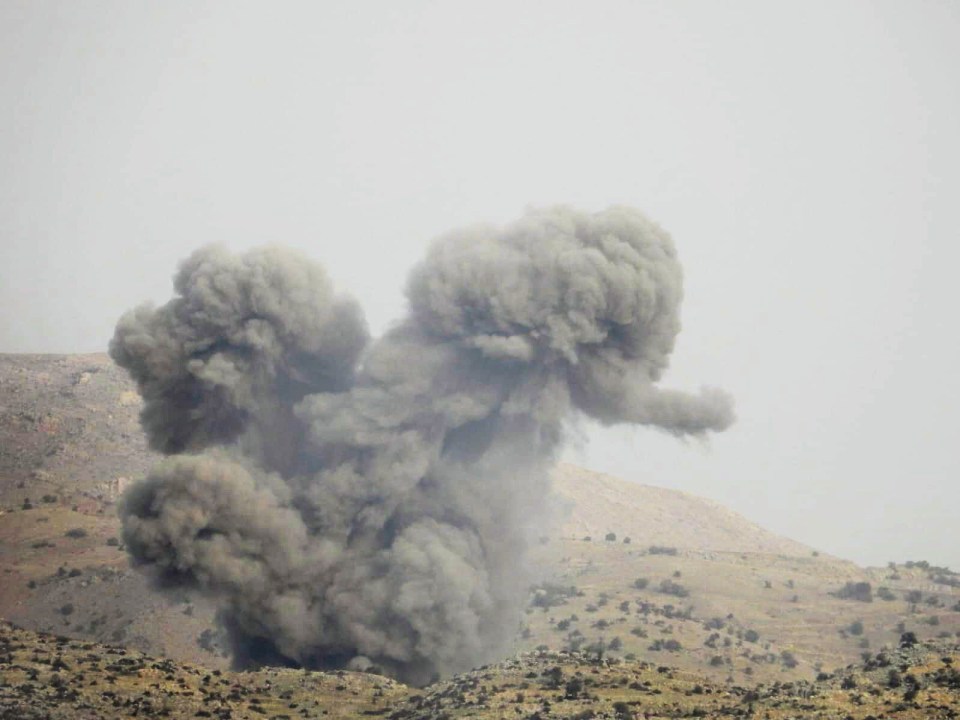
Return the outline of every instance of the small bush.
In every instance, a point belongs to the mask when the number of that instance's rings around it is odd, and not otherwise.
[[[918,643],[917,636],[912,632],[906,632],[901,635],[900,639],[899,644],[901,648],[907,648],[912,647]]]
[[[617,538],[617,535],[613,532],[608,532],[605,537],[606,542],[615,542]]]
[[[80,539],[88,536],[88,534],[86,530],[82,528],[72,528],[65,533],[65,536],[71,538],[76,539]]]
[[[119,546],[120,542],[118,538],[116,537],[111,537],[107,539],[106,543],[108,546],[115,547]]]
[[[565,688],[565,699],[577,699],[579,696],[583,689],[583,682],[578,678],[573,678],[566,683]]]
[[[677,547],[651,545],[648,549],[648,553],[652,555],[668,555],[673,556],[677,555]]]
[[[42,497],[42,501],[49,504],[56,503],[58,499],[57,495],[47,494]]]
[[[689,590],[680,584],[669,579],[665,579],[660,583],[659,592],[681,598],[690,596]]]
[[[564,586],[552,583],[545,583],[539,587],[533,589],[533,595],[530,605],[541,608],[545,611],[549,608],[565,604],[569,598],[576,596],[577,592],[575,586]]]
[[[644,590],[649,584],[649,579],[647,578],[641,577],[634,580],[633,585],[634,589]]]
[[[60,614],[67,616],[71,615],[75,609],[74,605],[71,603],[67,603],[62,606],[59,609]]]
[[[841,599],[848,599],[863,602],[872,602],[872,585],[868,582],[847,582],[843,588],[832,594]]]
[[[856,620],[847,627],[847,631],[852,635],[857,636],[862,635],[864,631],[864,626],[861,620]]]

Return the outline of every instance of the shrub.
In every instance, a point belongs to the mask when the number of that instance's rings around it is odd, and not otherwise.
[[[566,604],[568,598],[576,596],[577,592],[575,586],[564,586],[552,583],[545,583],[539,587],[534,588],[531,603],[532,606],[541,608],[545,611],[551,607]]]
[[[687,597],[690,593],[684,586],[669,579],[665,579],[660,583],[659,592],[677,597]]]
[[[843,588],[832,594],[841,599],[848,599],[863,602],[872,602],[872,585],[868,582],[847,582]]]
[[[115,547],[119,546],[120,542],[118,538],[116,537],[111,537],[107,539],[106,543],[108,546]]]
[[[65,536],[75,539],[80,539],[86,537],[88,534],[86,530],[82,528],[72,528],[65,533]]]
[[[631,544],[631,538],[628,536],[627,536],[623,538],[623,544]]]
[[[905,596],[905,600],[909,603],[913,604],[917,604],[922,601],[923,595],[921,591],[917,590],[909,590]]]
[[[900,638],[899,644],[901,648],[907,648],[912,647],[917,644],[918,640],[914,632],[904,632]]]
[[[848,626],[847,631],[852,635],[858,636],[863,634],[864,630],[864,626],[861,620],[856,620]]]
[[[759,639],[759,633],[752,629],[747,629],[744,634],[744,640],[751,643],[756,643]]]
[[[577,699],[582,691],[583,689],[583,682],[578,678],[573,678],[566,683],[565,688],[565,699]]]
[[[797,667],[799,663],[793,654],[793,653],[787,650],[783,650],[781,653],[781,661],[784,666],[790,669]]]
[[[888,587],[884,586],[880,586],[877,590],[877,596],[881,599],[885,601],[893,601],[897,599],[897,597]]]
[[[646,588],[649,584],[649,579],[641,577],[634,580],[633,585],[634,589],[639,589],[641,590]]]
[[[668,555],[673,556],[677,555],[677,548],[668,546],[663,546],[651,545],[648,549],[648,553],[652,555]]]
[[[56,503],[58,499],[56,495],[48,494],[42,496],[42,501],[45,503]]]
[[[59,609],[60,614],[67,616],[71,615],[75,609],[73,603],[67,603],[62,606]]]
[[[613,532],[608,532],[605,537],[606,542],[615,542],[617,538],[616,534]]]

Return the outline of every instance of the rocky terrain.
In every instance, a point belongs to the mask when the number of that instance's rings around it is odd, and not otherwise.
[[[496,692],[480,671],[418,691],[393,689],[390,711],[401,717],[443,717],[448,692],[464,698],[452,716],[485,712],[496,717],[574,717],[589,706],[584,697],[564,698],[565,689],[541,687],[547,667],[561,667],[565,685],[580,672],[584,681],[623,670],[627,688],[652,681],[660,692],[617,695],[621,686],[606,678],[589,695],[598,715],[617,716],[613,704],[646,701],[651,709],[630,711],[676,716],[662,701],[735,716],[761,688],[796,687],[862,664],[865,657],[896,650],[905,632],[948,649],[960,632],[960,574],[916,560],[867,569],[774,534],[711,501],[680,492],[636,484],[565,465],[554,476],[560,523],[534,550],[539,573],[517,636],[516,650],[526,654],[497,667]],[[43,645],[54,659],[83,647],[118,646],[147,665],[137,670],[152,678],[152,663],[173,663],[196,694],[205,689],[189,680],[229,668],[210,603],[195,594],[155,592],[140,573],[128,567],[115,507],[119,494],[157,459],[147,450],[138,424],[139,398],[127,378],[103,355],[67,356],[0,355],[0,615],[25,630],[5,629],[13,644]],[[22,657],[15,662],[1,666],[5,688],[24,686]],[[239,682],[279,684],[291,671],[266,671]],[[880,693],[893,704],[873,716],[889,716],[903,689]],[[373,703],[345,714],[382,711],[384,706]],[[918,673],[936,673],[939,661],[933,657]],[[73,669],[56,673],[63,679],[84,663],[64,660]],[[388,693],[382,680],[380,690],[364,685],[361,693]],[[106,713],[90,698],[90,717]],[[134,676],[115,673],[119,689]],[[28,630],[52,634],[28,641]],[[474,690],[455,690],[457,683],[475,683]],[[296,715],[271,708],[271,716]],[[688,693],[699,705],[680,702]],[[46,665],[37,677],[51,679]],[[851,708],[851,717],[869,717]],[[866,672],[887,672],[887,665]]]
[[[588,652],[524,654],[423,688],[411,688],[373,673],[319,672],[275,669],[238,673],[162,659],[121,648],[29,632],[1,623],[0,628],[0,718],[119,718],[140,717],[257,719],[385,717],[394,720],[477,718],[575,719],[702,718],[955,718],[960,711],[960,648],[939,643],[916,644],[908,637],[897,649],[864,657],[862,663],[811,680],[754,685],[718,684],[696,674],[646,662],[620,660]]]

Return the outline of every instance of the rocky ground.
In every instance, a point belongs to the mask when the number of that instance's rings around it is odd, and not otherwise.
[[[702,676],[662,665],[603,657],[595,653],[529,653],[422,688],[412,688],[374,674],[275,669],[238,673],[156,658],[135,651],[29,632],[0,622],[0,718],[116,718],[145,717],[242,719],[343,718],[378,716],[396,720],[471,718],[579,719],[706,718],[953,718],[960,716],[960,647],[943,643],[913,643],[909,635],[898,649],[865,655],[860,664],[811,680],[745,686],[713,682]]]

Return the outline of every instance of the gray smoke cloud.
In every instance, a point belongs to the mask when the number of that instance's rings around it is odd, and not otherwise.
[[[532,211],[506,228],[476,226],[438,239],[407,281],[408,315],[383,336],[371,342],[357,303],[335,294],[322,268],[293,252],[273,247],[236,256],[217,246],[200,249],[183,263],[175,278],[176,297],[163,306],[134,309],[119,321],[109,352],[134,378],[145,401],[142,420],[152,447],[170,456],[127,492],[121,507],[125,541],[135,562],[150,567],[165,582],[189,584],[217,598],[239,665],[278,663],[324,668],[374,663],[408,682],[418,683],[492,659],[510,645],[530,580],[523,556],[549,493],[548,472],[562,445],[565,423],[581,413],[605,423],[642,423],[682,437],[722,430],[733,421],[732,402],[724,392],[710,388],[693,395],[657,387],[680,328],[682,272],[670,237],[633,208],[615,207],[593,215],[559,207]]]

